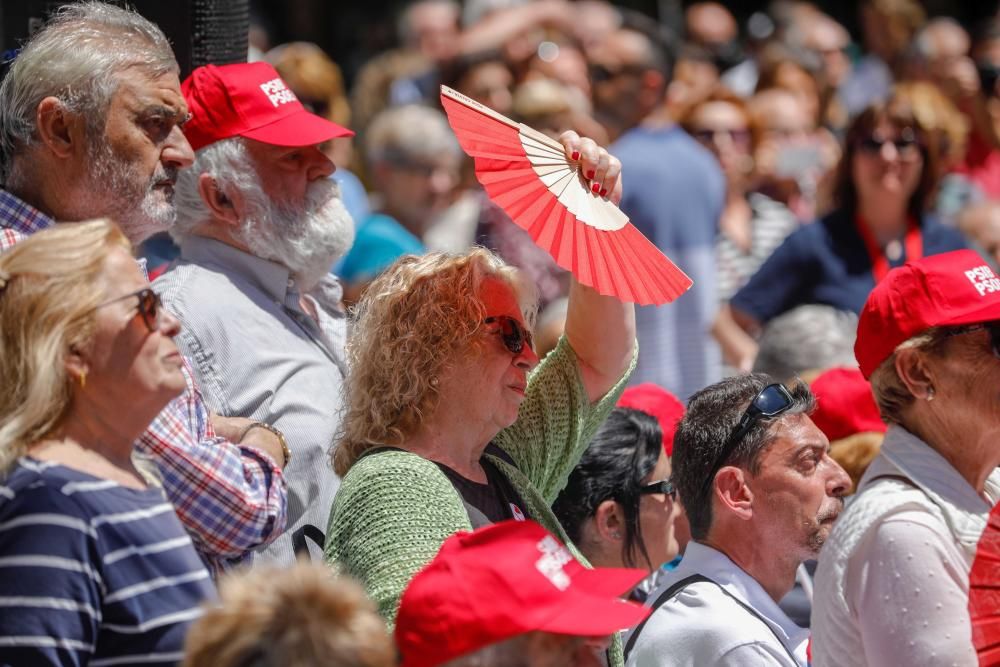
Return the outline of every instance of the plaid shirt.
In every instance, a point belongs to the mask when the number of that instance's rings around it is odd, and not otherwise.
[[[184,372],[187,389],[161,412],[135,444],[136,453],[154,464],[165,492],[200,553],[212,571],[218,573],[232,561],[244,558],[250,550],[270,543],[284,530],[286,515],[286,482],[280,470],[269,457],[253,448],[235,445],[215,435],[205,403],[185,359]],[[52,225],[53,220],[0,187],[0,253],[29,235]]]

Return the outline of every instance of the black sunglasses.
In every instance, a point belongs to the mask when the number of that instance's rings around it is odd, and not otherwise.
[[[919,148],[919,144],[915,137],[903,135],[894,139],[882,139],[872,136],[861,139],[858,143],[860,150],[873,155],[877,155],[881,154],[883,146],[888,143],[893,144],[899,156],[905,158],[915,157]]]
[[[744,412],[736,427],[731,431],[720,452],[709,471],[704,484],[705,490],[709,487],[715,475],[729,457],[736,446],[759,420],[772,418],[780,415],[792,407],[794,400],[785,386],[779,383],[775,383],[767,386],[758,393]]]
[[[519,321],[512,317],[504,315],[485,318],[482,323],[487,324],[499,324],[499,328],[495,333],[499,334],[504,345],[508,351],[515,355],[520,354],[523,350],[526,343],[529,348],[534,349],[532,335],[527,329],[523,327]]]
[[[643,486],[639,489],[639,495],[656,494],[663,494],[669,496],[672,500],[676,500],[676,489],[673,483],[669,480],[662,480]]]
[[[158,329],[160,314],[162,311],[162,302],[158,294],[148,287],[102,303],[96,307],[99,308],[131,298],[138,298],[138,314],[142,319],[149,332],[152,333]]]
[[[1000,322],[990,322],[956,327],[945,330],[942,335],[945,338],[956,336],[983,330],[987,331],[989,335],[991,350],[993,354],[996,358],[1000,359]]]

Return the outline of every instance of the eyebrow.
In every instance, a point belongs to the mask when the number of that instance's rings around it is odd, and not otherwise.
[[[146,106],[137,112],[138,116],[144,119],[159,116],[173,120],[178,123],[182,123],[189,119],[191,115],[189,111],[185,108],[174,108],[158,104]]]

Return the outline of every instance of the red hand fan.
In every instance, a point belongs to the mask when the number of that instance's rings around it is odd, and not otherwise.
[[[446,86],[441,86],[441,100],[451,126],[465,152],[474,158],[476,176],[492,200],[503,209],[512,220],[527,231],[535,243],[551,254],[559,266],[572,272],[579,282],[594,288],[600,293],[643,305],[671,302],[689,288],[693,282],[636,229],[614,204],[591,192],[579,172],[579,163],[568,159],[561,143],[523,124],[517,123]]]
[[[987,525],[979,542],[975,559],[970,574],[969,608],[972,626],[972,637],[982,666],[993,665],[1000,665],[1000,503],[994,507],[989,516]]]

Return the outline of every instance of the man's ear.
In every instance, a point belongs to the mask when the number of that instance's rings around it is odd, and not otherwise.
[[[36,110],[36,121],[37,133],[40,141],[50,152],[59,157],[65,159],[84,152],[87,146],[85,120],[80,116],[69,111],[62,102],[55,97],[50,96],[43,99],[39,104]]]
[[[620,505],[615,501],[610,499],[601,502],[596,509],[594,515],[594,519],[595,527],[602,540],[606,542],[619,542],[624,539],[624,514]]]
[[[746,472],[742,469],[735,466],[725,466],[717,473],[713,486],[714,496],[720,499],[723,507],[743,520],[749,520],[752,516],[753,494],[748,485]]]
[[[236,208],[237,203],[232,200],[237,198],[222,191],[217,180],[210,174],[204,173],[199,176],[198,184],[199,194],[202,200],[209,209],[214,219],[223,221],[234,227],[238,227],[240,222],[240,215]]]
[[[934,385],[935,387],[933,369],[929,369],[924,355],[915,349],[904,349],[897,352],[894,362],[897,375],[913,396],[918,399],[926,399],[933,397]]]

